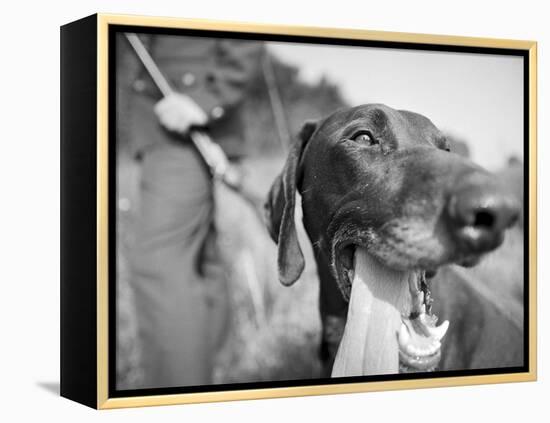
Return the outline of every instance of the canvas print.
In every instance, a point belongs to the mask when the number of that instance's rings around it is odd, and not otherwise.
[[[524,178],[525,173],[524,56],[403,46],[279,40],[185,31],[117,31],[114,43],[112,86],[115,98],[116,200],[116,264],[115,299],[114,390],[126,393],[176,389],[199,390],[311,384],[518,371],[526,365],[525,345]]]

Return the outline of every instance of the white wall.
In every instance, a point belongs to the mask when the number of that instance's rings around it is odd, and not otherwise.
[[[332,396],[127,410],[97,413],[55,396],[42,386],[58,382],[59,229],[59,25],[98,11],[290,24],[465,35],[539,40],[539,138],[540,186],[549,183],[547,138],[549,134],[548,115],[550,97],[544,77],[550,73],[548,49],[550,38],[548,15],[541,2],[525,0],[520,2],[440,1],[381,1],[377,2],[340,0],[333,2],[282,0],[269,2],[221,1],[125,1],[33,2],[20,0],[3,2],[1,79],[2,131],[2,159],[0,170],[2,197],[0,237],[3,247],[0,300],[1,333],[0,352],[2,367],[0,381],[3,403],[0,409],[3,421],[69,421],[79,422],[101,419],[105,421],[149,421],[154,418],[169,421],[275,421],[280,422],[407,421],[411,419],[439,422],[490,421],[508,422],[541,421],[548,416],[549,381],[548,348],[549,297],[546,284],[550,262],[541,259],[539,277],[539,383],[532,383]],[[542,196],[539,203],[540,235],[539,258],[548,257],[549,226],[543,217],[549,213],[547,197]]]

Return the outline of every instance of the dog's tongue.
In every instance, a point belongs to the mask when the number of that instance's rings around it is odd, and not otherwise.
[[[429,370],[436,366],[440,356],[440,341],[448,326],[447,322],[438,327],[435,326],[436,318],[425,313],[422,293],[413,287],[419,286],[416,272],[402,272],[393,270],[383,265],[361,248],[357,248],[355,255],[355,270],[345,330],[333,367],[333,377],[348,376],[390,374],[407,371],[422,371]]]

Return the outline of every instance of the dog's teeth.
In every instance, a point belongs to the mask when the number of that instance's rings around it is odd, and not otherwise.
[[[431,336],[437,340],[437,341],[441,341],[441,340],[445,335],[448,329],[449,325],[449,321],[445,320],[441,325],[437,326],[430,327],[428,326],[427,328]]]
[[[417,347],[412,348],[413,351],[415,351],[415,355],[420,357],[424,357],[429,356],[434,354],[438,351],[437,350],[441,348],[441,344],[439,341],[435,341],[423,348]]]
[[[434,316],[429,316],[423,312],[418,318],[416,325],[418,327],[411,332],[410,321],[402,321],[399,330],[397,334],[399,347],[402,351],[413,357],[425,357],[435,354],[441,348],[441,344],[440,340],[444,337],[448,329],[449,325],[448,321],[443,322],[440,326],[435,326],[433,322]],[[422,333],[416,330],[422,329]]]

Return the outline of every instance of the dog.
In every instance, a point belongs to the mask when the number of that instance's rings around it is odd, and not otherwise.
[[[442,132],[427,118],[414,112],[393,109],[383,104],[369,104],[340,110],[321,120],[304,124],[282,170],[271,187],[265,207],[267,225],[271,237],[278,245],[277,260],[279,281],[286,286],[292,285],[300,276],[304,268],[304,258],[298,240],[295,222],[296,192],[301,195],[304,226],[313,247],[320,283],[319,303],[322,327],[320,354],[325,378],[330,375],[345,328],[355,268],[354,255],[360,247],[385,267],[401,271],[423,271],[429,277],[433,277],[441,266],[452,264],[468,267],[474,266],[487,253],[498,247],[502,243],[505,231],[515,223],[519,214],[519,204],[500,184],[496,177],[467,159],[451,152],[449,144]],[[453,296],[452,290],[445,295]]]

